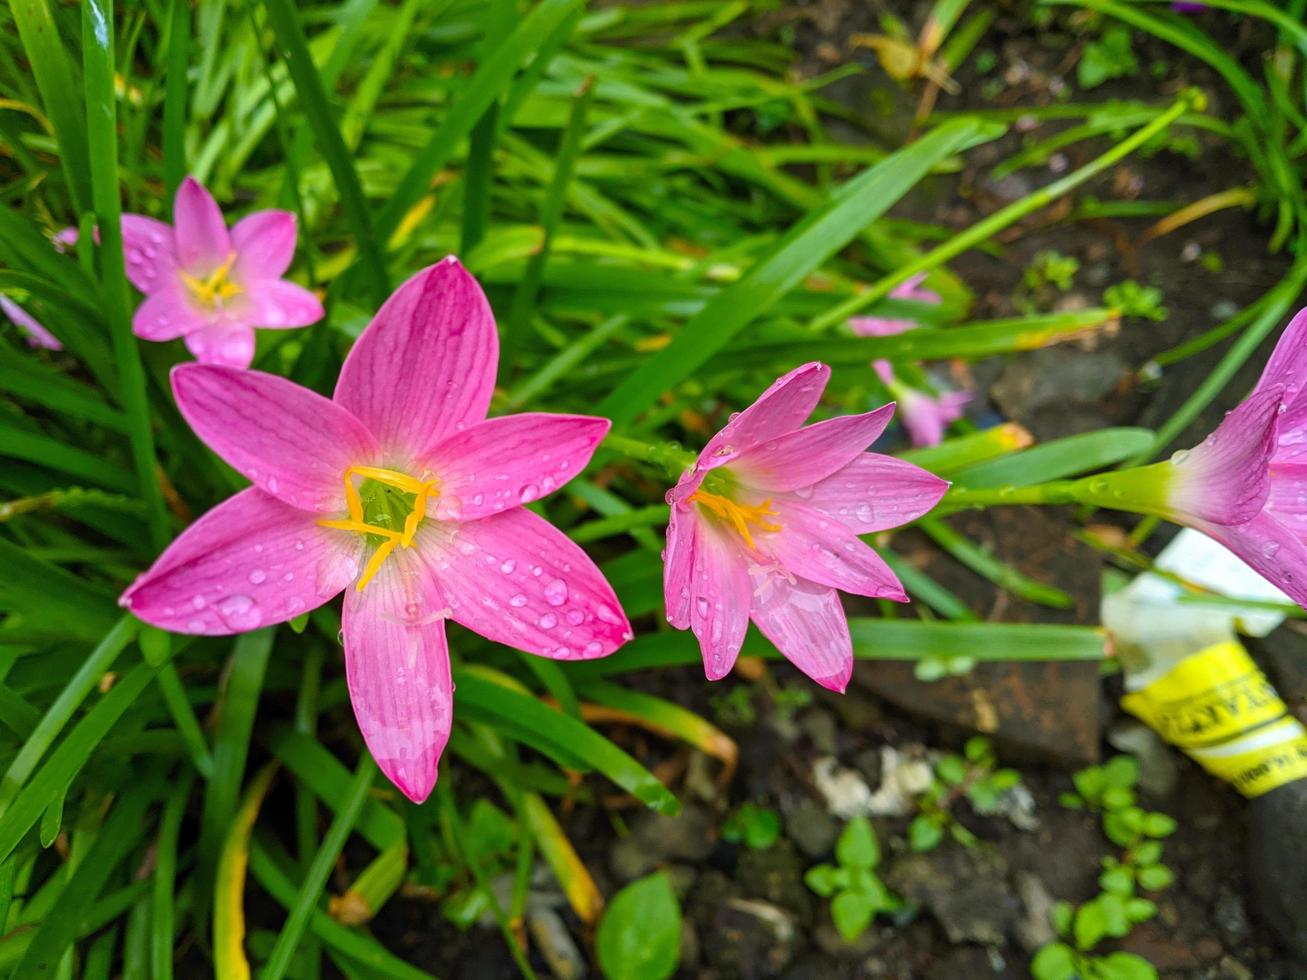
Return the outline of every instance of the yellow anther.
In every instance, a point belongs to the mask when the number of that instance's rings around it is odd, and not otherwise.
[[[385,539],[372,554],[356,586],[360,592],[375,575],[396,546],[411,547],[417,530],[426,513],[428,498],[439,495],[438,481],[434,479],[422,480],[400,472],[378,467],[356,466],[347,469],[344,474],[345,495],[349,517],[345,519],[328,519],[317,521],[320,526],[366,535],[375,535]],[[405,519],[403,531],[366,523],[364,510],[355,477],[373,481],[415,496],[413,508]]]
[[[228,278],[236,258],[235,252],[229,254],[222,264],[207,277],[203,279],[181,272],[182,279],[196,300],[207,309],[213,310],[222,302],[241,294],[242,288]]]
[[[698,503],[715,515],[729,523],[742,537],[749,548],[756,547],[751,531],[751,526],[761,531],[776,532],[782,529],[781,525],[770,522],[766,518],[778,516],[778,512],[772,509],[770,498],[757,505],[741,504],[726,497],[711,493],[700,489],[688,497],[689,501]]]

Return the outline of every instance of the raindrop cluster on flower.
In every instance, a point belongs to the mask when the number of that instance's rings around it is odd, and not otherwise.
[[[147,297],[134,314],[133,331],[144,340],[165,341],[181,337],[192,354],[202,363],[249,367],[255,354],[255,327],[281,329],[307,326],[323,318],[323,307],[313,292],[282,278],[293,259],[297,234],[294,214],[270,209],[249,214],[229,229],[211,194],[190,176],[179,186],[174,203],[173,226],[139,214],[123,214],[122,225],[127,278]]]
[[[451,257],[411,278],[392,295],[351,349],[331,400],[274,375],[222,366],[187,364],[173,369],[176,404],[199,437],[254,484],[209,512],[183,533],[123,595],[120,603],[150,624],[181,633],[223,636],[286,621],[323,604],[345,589],[343,632],[349,692],[359,726],[382,771],[411,799],[421,801],[431,792],[452,721],[453,691],[444,624],[448,618],[498,643],[554,659],[583,660],[606,656],[631,637],[631,628],[611,587],[589,557],[561,531],[523,507],[566,483],[583,469],[610,426],[605,418],[531,413],[486,419],[499,359],[494,317],[479,285]]]
[[[940,387],[937,393],[928,392],[907,384],[898,378],[890,361],[882,358],[873,362],[873,367],[881,381],[897,402],[901,419],[914,446],[932,446],[940,443],[948,426],[962,416],[965,406],[971,401],[971,393]],[[899,334],[916,328],[919,324],[909,319],[860,317],[849,320],[849,327],[859,336],[881,337]],[[921,286],[925,273],[910,277],[890,292],[890,298],[937,304],[941,301],[938,294]]]
[[[665,556],[664,589],[668,622],[679,629],[691,629],[700,642],[707,677],[718,680],[730,671],[740,650],[750,619],[789,660],[821,685],[843,692],[852,673],[852,644],[838,590],[877,598],[908,601],[896,576],[860,535],[897,527],[931,510],[947,489],[948,483],[912,464],[864,450],[880,436],[895,410],[892,404],[862,415],[839,417],[803,427],[819,400],[831,373],[828,367],[814,361],[784,375],[709,441],[693,466],[666,496],[671,507]]]

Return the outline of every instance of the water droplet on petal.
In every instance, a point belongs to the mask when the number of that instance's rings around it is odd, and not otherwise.
[[[555,607],[563,605],[566,601],[568,596],[568,590],[566,584],[560,579],[553,579],[544,586],[543,593],[546,600],[550,605]]]
[[[255,599],[243,594],[234,594],[219,601],[216,608],[219,615],[228,627],[238,632],[254,629],[261,623],[262,618]]]
[[[1181,450],[1175,451],[1170,458],[1171,463],[1176,466],[1182,465],[1186,462],[1190,455],[1190,450]]]
[[[581,625],[585,620],[585,613],[579,609],[574,607],[566,611],[565,618],[568,624],[575,626]]]
[[[255,569],[250,572],[248,577],[251,584],[258,585],[264,582],[267,577],[266,573],[260,569]]]
[[[500,566],[500,571],[504,574],[511,574],[515,569],[516,565],[516,561],[510,558],[505,560]]]
[[[1280,549],[1279,543],[1274,541],[1268,541],[1263,544],[1261,551],[1266,558],[1272,558],[1277,554]]]
[[[520,608],[527,604],[528,600],[526,595],[522,593],[518,593],[510,598],[509,603],[511,607]]]
[[[539,617],[538,624],[541,629],[547,630],[552,629],[556,626],[558,621],[556,616],[552,613],[547,613]]]
[[[526,484],[521,489],[519,493],[520,500],[524,503],[530,502],[539,496],[539,487],[534,484]]]

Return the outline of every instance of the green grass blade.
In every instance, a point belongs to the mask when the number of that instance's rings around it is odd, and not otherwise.
[[[1154,436],[1151,430],[1133,427],[1121,427],[1080,434],[1060,439],[959,471],[951,478],[959,485],[974,488],[993,488],[1007,485],[1020,486],[1055,480],[1108,468],[1146,449],[1152,444]]]
[[[367,800],[377,769],[370,755],[365,752],[359,762],[347,793],[341,800],[335,817],[302,881],[285,923],[262,974],[263,980],[280,980],[284,976],[312,914],[318,907],[318,902],[331,872]]]
[[[390,293],[389,277],[354,163],[331,109],[323,82],[313,62],[296,8],[289,0],[265,0],[265,9],[300,99],[300,105],[313,129],[320,151],[332,173],[346,217],[352,225],[361,259],[367,271],[374,300],[380,305]]]
[[[146,504],[152,543],[156,551],[163,549],[169,538],[169,525],[156,468],[157,464],[143,369],[131,323],[121,227],[121,210],[118,168],[117,96],[115,90],[114,20],[112,0],[86,0],[82,7],[83,47],[89,149],[93,198],[100,236],[101,290],[109,322],[140,493]]]
[[[187,73],[190,60],[191,26],[191,9],[189,0],[172,0],[170,5],[163,119],[164,186],[166,198],[172,200],[178,187],[186,175],[185,142],[187,94]]]
[[[61,161],[76,209],[80,212],[90,210],[92,199],[91,185],[92,171],[87,146],[85,120],[78,88],[78,75],[64,47],[48,0],[10,0],[10,7],[47,114],[55,130]]]
[[[612,418],[618,428],[628,423],[662,394],[695,372],[735,336],[885,212],[943,160],[973,142],[982,134],[982,125],[970,120],[960,120],[945,124],[844,185],[825,207],[811,214],[794,226],[739,280],[721,291],[683,327],[674,340],[624,379],[599,405],[596,413]]]
[[[151,681],[154,671],[147,665],[139,665],[119,680],[114,686],[76,725],[0,818],[0,862],[8,857],[54,799],[63,793],[99,743]]]
[[[460,710],[472,719],[484,721],[501,729],[511,729],[513,737],[554,757],[560,753],[577,759],[604,775],[658,812],[675,814],[679,809],[679,802],[656,777],[623,750],[576,719],[548,707],[536,699],[476,674],[455,671]]]
[[[37,928],[23,958],[13,972],[16,977],[40,976],[55,973],[57,962],[76,938],[85,916],[105,886],[111,874],[137,845],[147,809],[162,787],[160,779],[134,783],[118,798],[91,846],[77,866],[56,902]]]
[[[404,217],[426,192],[433,177],[450,159],[523,61],[538,49],[554,28],[580,4],[582,0],[542,0],[519,24],[517,28],[477,69],[425,146],[419,150],[378,219],[376,232],[384,240],[388,240]]]

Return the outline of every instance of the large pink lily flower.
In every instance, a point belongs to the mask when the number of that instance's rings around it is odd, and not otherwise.
[[[1127,494],[1140,485],[1140,498],[1156,497],[1155,512],[1206,533],[1239,555],[1249,566],[1307,608],[1307,394],[1307,312],[1299,312],[1282,335],[1253,393],[1225,417],[1219,427],[1198,447],[1176,453],[1170,461],[1114,475],[1125,480]]]
[[[607,419],[531,413],[487,419],[498,359],[498,338],[491,310],[477,282],[451,257],[411,278],[391,296],[352,348],[331,400],[274,375],[219,366],[179,365],[171,376],[179,409],[210,448],[254,483],[198,520],[122,595],[121,604],[152,625],[184,634],[227,635],[283,622],[317,607],[344,590],[343,633],[348,687],[359,727],[380,768],[410,799],[420,802],[431,792],[451,726],[453,690],[445,632],[448,618],[496,642],[556,660],[602,658],[632,637],[630,626],[611,587],[588,556],[558,529],[522,506],[552,492],[582,470],[609,427]]]
[[[4,295],[0,295],[0,310],[25,336],[30,346],[57,351],[64,349],[62,343],[45,327],[18,304]]]
[[[818,403],[831,371],[815,361],[786,374],[714,436],[667,496],[671,509],[666,548],[664,586],[668,622],[678,629],[691,629],[699,640],[708,679],[719,680],[733,668],[750,620],[797,667],[824,687],[843,692],[850,678],[853,658],[849,630],[837,591],[907,602],[901,583],[877,553],[857,536],[899,526],[931,510],[949,484],[913,464],[863,450],[878,438],[895,411],[892,404],[862,415],[839,417],[801,428]]]
[[[124,214],[122,219],[127,277],[147,297],[133,316],[133,333],[145,340],[166,341],[180,337],[199,362],[247,368],[254,357],[256,327],[282,329],[306,326],[323,318],[322,304],[311,291],[282,278],[292,260],[296,242],[295,215],[278,209],[255,212],[238,221],[229,231],[215,200],[199,182],[188,176],[178,188],[174,204],[174,226],[139,214]]]

